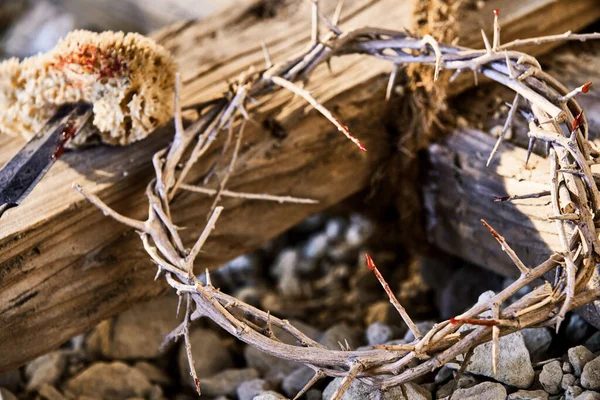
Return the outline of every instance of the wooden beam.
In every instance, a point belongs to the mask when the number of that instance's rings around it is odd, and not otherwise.
[[[12,368],[59,345],[72,336],[85,331],[101,320],[125,309],[135,302],[160,294],[165,286],[152,280],[155,270],[134,233],[104,216],[70,189],[71,182],[81,184],[87,192],[96,194],[119,212],[142,218],[148,206],[142,192],[152,176],[151,154],[169,143],[171,133],[168,127],[142,142],[126,148],[97,147],[66,155],[20,207],[7,213],[0,224],[0,371]],[[348,56],[333,61],[333,75],[324,67],[315,71],[309,89],[341,118],[368,148],[366,155],[360,152],[315,112],[305,113],[306,104],[283,93],[278,94],[256,111],[256,121],[245,134],[243,150],[228,187],[232,190],[311,197],[321,201],[317,206],[287,205],[235,200],[224,200],[225,210],[197,268],[215,267],[240,254],[254,249],[304,218],[367,187],[372,174],[387,158],[394,145],[383,124],[387,109],[382,97],[390,65],[364,57]],[[275,2],[249,1],[206,21],[179,23],[154,35],[175,54],[184,78],[183,99],[188,104],[208,99],[222,92],[229,81],[253,65],[260,66],[264,63],[260,43],[264,39],[275,61],[284,60],[307,44],[310,36],[308,2]],[[348,0],[342,18],[342,29],[370,25],[394,29],[411,26],[414,1]],[[180,216],[176,223],[187,228],[188,239],[196,236],[203,225],[210,200],[195,194],[179,198],[173,214]],[[590,12],[570,15],[570,1],[558,1],[563,9],[555,18],[573,21],[577,28],[598,18],[594,0],[585,0]],[[515,18],[507,9],[505,22],[508,32],[512,21],[524,21],[529,13],[537,13],[544,2],[525,0],[514,4]],[[1,138],[0,162],[8,159],[22,143]],[[214,149],[194,173],[199,178],[217,156]],[[463,20],[479,20],[488,16],[472,10]],[[269,129],[275,119],[282,130]],[[329,15],[335,4],[322,10]],[[272,5],[268,13],[263,13],[265,4]],[[548,27],[540,33],[556,33]]]

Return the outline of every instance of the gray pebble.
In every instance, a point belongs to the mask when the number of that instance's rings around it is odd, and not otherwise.
[[[270,387],[269,383],[264,380],[260,379],[254,379],[241,383],[236,389],[238,400],[252,400],[256,396],[263,392],[269,391]]]
[[[28,391],[33,391],[38,390],[43,384],[55,385],[61,377],[66,367],[66,360],[64,354],[60,351],[56,351],[44,355],[36,359],[28,364],[25,369],[25,374],[28,379],[27,388]]]
[[[206,329],[193,329],[190,335],[190,340],[193,358],[197,375],[204,380],[222,370],[233,366],[233,361],[227,348],[219,336],[213,331]],[[190,375],[189,364],[184,343],[182,340],[179,350],[178,359],[179,369],[182,383],[191,387],[195,387]]]
[[[563,377],[563,373],[561,365],[559,361],[554,360],[544,365],[541,373],[539,377],[539,380],[544,390],[551,394],[555,394],[559,393],[560,388]]]
[[[284,400],[287,398],[286,397],[276,392],[272,391],[266,391],[268,392],[263,392],[254,397],[253,400]]]
[[[573,366],[574,372],[576,376],[580,376],[582,372],[584,367],[587,363],[595,358],[595,357],[586,347],[582,346],[576,346],[568,350],[568,356],[570,364]]]
[[[574,399],[576,400],[600,400],[600,394],[596,392],[592,391],[585,391],[579,395]]]
[[[367,343],[371,346],[377,345],[381,345],[393,339],[394,332],[392,328],[386,324],[382,322],[375,322],[368,327],[366,331]]]
[[[547,400],[550,396],[543,390],[537,390],[533,391],[529,390],[520,390],[513,393],[508,396],[507,400]]]
[[[530,354],[531,359],[535,362],[542,359],[545,355],[552,342],[552,334],[548,328],[528,328],[521,331],[524,339],[525,345]]]
[[[600,357],[598,357],[586,363],[583,369],[581,376],[581,383],[583,387],[587,389],[596,390],[600,389]]]
[[[453,394],[451,398],[453,400],[495,400],[504,399],[508,396],[506,390],[502,384],[493,382],[484,382],[470,388],[462,389],[457,389]]]
[[[226,369],[219,373],[208,378],[201,379],[201,388],[202,394],[214,397],[222,395],[235,397],[237,388],[244,382],[258,378],[259,374],[257,370],[252,368],[246,368],[244,369]]]
[[[310,380],[315,374],[313,370],[305,366],[301,366],[295,370],[284,378],[281,385],[283,393],[291,398],[295,397],[298,392],[304,388],[304,387]]]
[[[358,380],[354,380],[344,394],[341,400],[359,400],[368,399],[391,400],[407,400],[402,391],[400,386],[393,387],[386,391],[382,391],[376,387],[368,385]],[[335,378],[324,390],[322,398],[324,400],[329,400],[339,386],[343,378]]]

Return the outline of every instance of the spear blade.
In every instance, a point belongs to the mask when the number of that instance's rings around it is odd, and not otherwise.
[[[19,205],[37,184],[63,152],[65,147],[72,138],[79,133],[91,115],[91,105],[87,103],[76,103],[61,106],[54,115],[34,137],[0,170],[0,217],[9,209]]]

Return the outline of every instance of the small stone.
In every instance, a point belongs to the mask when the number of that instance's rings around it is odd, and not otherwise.
[[[254,379],[242,383],[237,387],[236,391],[238,400],[251,400],[261,393],[269,391],[270,387],[269,383],[267,381],[260,379]]]
[[[346,222],[341,218],[333,218],[327,222],[325,229],[325,233],[330,241],[336,241],[340,240],[344,230],[346,226]]]
[[[432,396],[430,392],[424,388],[414,383],[408,383],[402,386],[404,386],[405,393],[408,400],[431,400]]]
[[[150,393],[148,397],[148,400],[166,400],[164,396],[164,393],[162,389],[159,385],[153,385]]]
[[[277,279],[277,287],[280,293],[284,293],[286,297],[295,297],[300,295],[302,291],[298,274],[297,268],[300,258],[297,250],[293,249],[286,249],[281,252],[271,268],[272,273]]]
[[[435,324],[437,322],[433,321],[422,321],[420,322],[416,322],[415,324],[419,330],[422,334],[426,334]],[[406,343],[412,342],[416,338],[413,334],[409,329],[404,336],[403,339]]]
[[[525,345],[530,354],[530,358],[535,361],[542,360],[544,357],[552,341],[552,335],[549,329],[545,328],[528,328],[521,331],[524,339]]]
[[[549,396],[545,391],[541,390],[530,391],[526,390],[520,390],[513,393],[508,396],[508,400],[548,400]]]
[[[592,336],[588,338],[584,344],[585,347],[588,348],[591,352],[596,353],[600,350],[600,331],[596,331]]]
[[[114,398],[144,397],[149,394],[151,390],[151,386],[150,382],[142,372],[121,362],[97,362],[86,369],[78,375],[70,379],[65,386],[67,390],[79,398],[84,396],[116,399]]]
[[[119,360],[142,359],[152,359],[161,356],[160,346],[165,336],[177,326],[180,320],[176,315],[178,299],[171,296],[157,298],[145,303],[141,303],[122,313],[111,320],[101,322],[88,338],[88,348],[99,351],[105,358]],[[169,343],[167,349],[171,347],[175,343]]]
[[[571,312],[569,321],[565,329],[565,335],[568,343],[575,344],[583,343],[591,334],[595,330],[593,327],[577,314]]]
[[[541,373],[539,377],[540,382],[542,386],[548,393],[553,394],[557,394],[560,388],[563,376],[562,368],[559,361],[555,360],[544,365]]]
[[[577,378],[572,374],[564,374],[561,383],[561,388],[565,391],[568,387],[573,386],[576,384]]]
[[[574,371],[572,365],[567,361],[565,361],[562,366],[563,372],[565,373],[572,374]]]
[[[581,374],[581,384],[584,388],[594,390],[600,389],[600,357],[598,357],[586,363]]]
[[[42,399],[47,400],[63,400],[65,399],[63,395],[53,386],[47,384],[43,384],[40,388],[38,392],[39,395]],[[0,396],[0,400],[4,400],[4,398]]]
[[[244,382],[258,378],[259,374],[257,370],[252,368],[247,368],[245,369],[227,369],[213,376],[201,380],[201,390],[203,395],[215,397],[221,395],[235,397],[237,389]]]
[[[565,400],[573,400],[577,398],[583,391],[583,389],[578,386],[572,386],[567,388],[564,395],[565,395]]]
[[[329,238],[326,233],[319,233],[311,237],[306,244],[303,249],[303,256],[310,259],[318,259],[323,257],[326,253],[328,248],[329,242]]]
[[[506,390],[502,384],[491,382],[484,382],[470,388],[462,389],[457,389],[453,394],[451,398],[453,400],[494,400],[505,399],[507,395]]]
[[[17,398],[12,392],[5,388],[1,387],[0,388],[0,400],[18,400]]]
[[[471,358],[471,362],[467,368],[467,371],[477,375],[482,375],[495,379],[500,382],[523,389],[529,388],[534,378],[534,373],[529,354],[525,345],[521,332],[516,332],[511,334],[501,337],[499,341],[497,372],[498,373],[494,374],[492,363],[492,343],[488,342],[476,347]],[[558,368],[562,375],[563,374],[559,363]],[[560,377],[557,383],[560,384]]]
[[[55,351],[39,357],[27,365],[25,369],[25,374],[28,379],[27,388],[28,391],[34,391],[39,389],[42,385],[47,384],[52,385],[56,384],[61,377],[65,369],[66,361],[64,354],[60,351]]]
[[[135,364],[135,368],[142,372],[151,382],[165,386],[169,386],[173,383],[171,379],[164,371],[153,364],[144,361],[140,361]]]
[[[385,323],[381,322],[375,322],[368,327],[366,333],[367,343],[371,346],[380,345],[385,343],[393,339],[393,329]]]
[[[357,400],[368,399],[391,400],[407,400],[402,391],[402,386],[391,387],[389,390],[383,391],[376,387],[364,383],[358,380],[353,380],[351,384],[344,394],[341,400]],[[336,378],[325,388],[322,399],[327,400],[331,399],[333,394],[339,386],[343,378]]]
[[[439,387],[437,391],[436,392],[436,399],[441,399],[448,398],[452,393],[455,388],[455,382],[453,381],[448,381],[448,382]]]
[[[437,373],[434,379],[434,382],[438,384],[443,383],[454,377],[453,376],[454,370],[445,365],[437,372]]]
[[[600,393],[599,393],[592,391],[585,391],[579,395],[574,399],[576,400],[600,400]]]
[[[222,370],[233,366],[233,362],[230,354],[227,348],[219,336],[213,331],[206,329],[194,329],[190,335],[190,340],[193,358],[197,375],[204,380]],[[189,364],[184,343],[182,342],[179,349],[178,360],[179,369],[182,383],[191,387],[195,387],[190,375]]]
[[[305,366],[301,366],[291,373],[284,378],[281,385],[283,393],[287,395],[288,397],[293,398],[310,380],[314,376],[315,372],[311,369]]]
[[[284,400],[287,398],[286,397],[276,392],[272,391],[266,391],[268,392],[263,392],[254,397],[253,400]]]
[[[570,364],[573,366],[574,372],[576,376],[580,376],[582,372],[584,367],[587,363],[595,358],[594,354],[589,351],[586,347],[582,346],[576,346],[568,350],[568,356]]]
[[[350,224],[347,229],[345,233],[345,239],[348,244],[354,247],[357,247],[363,244],[371,235],[374,231],[374,227],[372,223],[368,220],[359,214],[355,214],[350,217]]]
[[[305,400],[322,400],[322,393],[320,390],[316,389],[311,389],[307,391],[305,395]]]
[[[345,347],[347,342],[351,349],[355,349],[363,344],[362,336],[360,330],[350,326],[347,323],[343,322],[334,325],[325,331],[319,339],[319,342],[330,349],[340,350],[340,343]]]
[[[249,304],[256,307],[260,307],[262,295],[263,295],[263,289],[256,287],[251,286],[247,286],[241,288],[235,292],[234,297],[242,302]]]

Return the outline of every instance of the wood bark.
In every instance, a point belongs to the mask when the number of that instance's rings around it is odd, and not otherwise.
[[[21,206],[6,213],[0,224],[0,370],[10,369],[61,344],[70,337],[89,329],[101,320],[122,311],[134,303],[164,293],[165,286],[153,280],[155,267],[144,252],[136,234],[103,215],[70,188],[72,182],[82,185],[87,192],[96,194],[119,212],[142,219],[148,205],[143,190],[152,177],[151,154],[169,143],[173,131],[167,127],[146,140],[126,148],[96,147],[68,154],[57,163]],[[198,271],[217,266],[238,255],[254,249],[311,214],[330,206],[368,186],[372,175],[387,160],[395,144],[383,121],[389,113],[383,100],[389,64],[365,57],[349,56],[332,61],[333,75],[325,67],[315,70],[308,88],[335,113],[368,148],[367,154],[361,153],[314,110],[307,113],[306,103],[280,92],[256,110],[254,124],[249,124],[244,137],[243,150],[228,186],[229,190],[310,197],[321,201],[317,206],[275,204],[255,201],[223,200],[225,210],[197,265]],[[250,1],[206,21],[180,23],[157,33],[155,37],[172,51],[178,60],[183,80],[183,100],[186,105],[209,99],[226,90],[226,84],[251,66],[263,66],[260,41],[265,40],[275,61],[283,61],[309,42],[310,2]],[[562,32],[565,23],[572,29],[578,29],[596,20],[600,12],[592,0],[578,2],[574,8],[568,0],[558,1],[512,1],[502,18],[504,39]],[[344,30],[367,25],[396,29],[411,26],[415,2],[347,0],[341,26]],[[211,198],[191,193],[178,199],[173,210],[178,225],[186,227],[189,240],[195,238],[204,226]],[[491,20],[491,14],[472,11],[462,20],[469,29],[460,32],[471,44],[482,20]],[[549,9],[562,11],[552,15],[556,23],[525,31],[526,22]],[[6,161],[22,143],[2,137],[0,161]],[[194,172],[194,177],[201,177],[218,155],[216,145]],[[326,14],[331,13],[335,3],[323,8]]]

